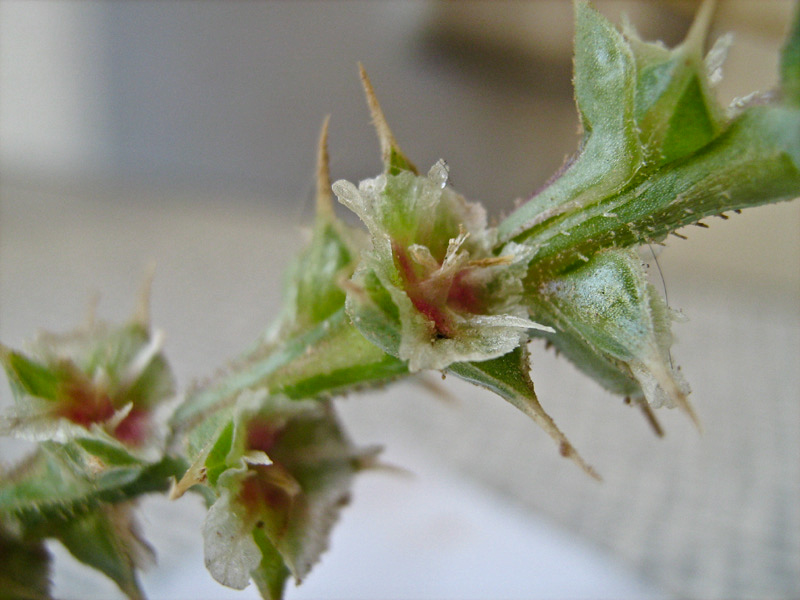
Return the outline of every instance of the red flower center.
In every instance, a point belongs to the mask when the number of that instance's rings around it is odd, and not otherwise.
[[[462,313],[481,314],[485,311],[485,301],[483,300],[480,286],[476,286],[470,277],[473,267],[469,265],[455,273],[444,286],[440,280],[434,286],[426,285],[430,280],[424,268],[414,264],[406,248],[393,241],[393,251],[404,285],[404,289],[415,308],[433,324],[437,336],[447,338],[455,337],[456,332],[450,310],[455,310]]]
[[[94,423],[104,422],[111,418],[115,411],[114,407],[109,397],[103,393],[99,393],[89,382],[76,382],[65,390],[64,401],[60,407],[59,414],[77,424],[87,427]]]

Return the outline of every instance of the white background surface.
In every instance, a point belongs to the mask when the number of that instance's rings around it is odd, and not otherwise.
[[[564,361],[534,345],[532,374],[540,400],[578,449],[605,478],[599,485],[559,456],[550,439],[504,401],[455,380],[437,381],[452,400],[436,399],[425,386],[411,382],[383,393],[353,395],[340,402],[345,424],[357,444],[385,444],[389,461],[420,472],[418,483],[371,473],[358,485],[356,503],[345,511],[344,540],[364,538],[366,549],[353,555],[344,541],[323,559],[337,581],[362,581],[364,574],[358,554],[385,567],[387,585],[416,585],[402,577],[429,561],[431,591],[461,597],[460,570],[481,590],[506,585],[510,595],[530,580],[516,566],[526,559],[501,542],[507,530],[517,530],[516,547],[530,544],[530,555],[572,553],[573,573],[548,570],[545,580],[572,592],[610,560],[608,585],[634,586],[642,578],[662,592],[701,598],[792,597],[800,579],[800,463],[800,317],[796,279],[776,276],[783,264],[751,276],[740,257],[769,267],[776,257],[795,266],[800,257],[797,247],[776,246],[780,236],[761,235],[753,219],[773,229],[797,227],[796,205],[783,205],[756,210],[670,245],[660,256],[671,304],[684,309],[691,322],[675,326],[679,341],[672,352],[694,388],[692,399],[706,429],[700,436],[679,412],[659,411],[668,436],[658,441],[637,412],[595,386]],[[281,270],[302,240],[293,220],[244,198],[231,204],[224,198],[100,188],[56,192],[5,187],[0,225],[0,338],[17,348],[40,327],[63,331],[80,323],[92,293],[102,292],[98,316],[119,321],[131,314],[144,269],[150,259],[159,260],[152,298],[153,324],[167,333],[166,351],[183,386],[211,372],[250,343],[279,306]],[[190,581],[207,581],[211,597],[218,593],[199,563],[199,537],[190,543],[194,558],[168,542],[156,544],[165,574],[177,567],[193,569]],[[436,561],[437,536],[427,529],[452,502],[451,530],[473,521]],[[413,545],[429,537],[428,555],[374,549],[395,536]],[[705,242],[726,250],[732,263],[710,263],[703,252]],[[160,537],[162,518],[171,523],[170,513],[147,518]],[[404,511],[382,510],[382,497],[387,493]],[[65,584],[63,597],[77,588],[79,598],[93,589]],[[397,597],[414,596],[411,588],[397,587]],[[484,562],[501,567],[478,571],[473,565]],[[460,567],[457,557],[473,556]]]
[[[286,599],[462,599],[469,598],[607,600],[667,598],[597,548],[476,485],[454,476],[452,472],[407,448],[394,448],[384,458],[401,462],[414,473],[403,475],[374,472],[361,476],[354,489],[354,502],[347,508],[332,537],[332,548],[299,588],[288,583]],[[202,543],[199,528],[204,512],[199,499],[191,496],[171,505],[160,499],[145,502],[143,506],[156,514],[144,520],[144,531],[160,551],[160,567],[144,575],[143,584],[150,600],[260,598],[254,584],[242,592],[220,587],[202,568]],[[78,565],[62,566],[55,582],[61,598],[102,599],[116,594],[113,586],[98,576],[88,579]],[[69,555],[55,545],[58,561],[71,562]]]

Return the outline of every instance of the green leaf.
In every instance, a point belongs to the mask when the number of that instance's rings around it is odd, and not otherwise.
[[[784,102],[796,107],[800,107],[800,4],[796,4],[794,20],[781,53],[780,65],[781,87]]]
[[[169,364],[164,356],[160,354],[153,357],[145,368],[127,384],[120,402],[131,403],[137,410],[150,409],[174,395],[176,388],[176,384],[173,373]]]
[[[121,505],[107,505],[82,517],[63,521],[54,534],[76,559],[101,572],[114,581],[127,597],[133,600],[144,600],[144,595],[140,587],[136,570],[154,561],[153,551],[139,535],[130,505]]]
[[[59,375],[49,367],[27,357],[21,353],[8,349],[0,345],[0,358],[6,371],[15,399],[19,402],[24,402],[25,396],[32,396],[52,401],[56,400],[60,381]]]
[[[528,232],[561,215],[577,212],[618,191],[631,179],[642,163],[642,152],[634,112],[634,99],[636,91],[636,72],[633,54],[628,43],[612,25],[585,1],[575,3],[576,32],[575,41],[575,96],[584,131],[581,151],[546,188],[516,210],[499,225],[498,234],[501,241],[524,238]]]
[[[346,306],[347,313],[350,317],[354,325],[365,338],[374,345],[392,356],[398,356],[401,340],[401,334],[400,311],[387,290],[382,284],[374,270],[367,268],[362,268],[357,271],[349,288]]]
[[[181,475],[187,468],[183,459],[166,456],[154,464],[130,463],[123,466],[111,466],[103,461],[108,455],[95,456],[74,443],[65,445],[48,442],[40,445],[34,454],[0,478],[0,516],[5,515],[41,532],[42,537],[49,535],[48,529],[53,523],[90,512],[102,503],[124,502],[147,493],[167,491],[171,478]]]
[[[327,327],[327,333],[294,360],[286,365],[266,381],[272,393],[283,393],[290,397],[299,399],[334,395],[360,386],[383,382],[409,372],[404,362],[386,353],[366,339],[351,323],[343,309],[327,321],[323,327]]]
[[[294,302],[301,320],[300,327],[304,329],[324,321],[344,306],[345,294],[340,284],[351,276],[357,260],[360,246],[352,242],[356,232],[348,232],[349,239],[345,238],[342,223],[323,218],[318,220],[313,233],[311,245],[303,254],[295,267],[293,276],[296,287]]]
[[[231,466],[227,460],[232,449],[233,443],[234,422],[232,418],[219,432],[215,438],[211,447],[204,461],[208,483],[210,486],[215,487],[218,479],[221,474]]]
[[[290,575],[290,571],[286,566],[282,557],[269,540],[262,529],[256,528],[253,532],[253,538],[261,553],[261,562],[251,573],[253,580],[256,584],[262,597],[266,600],[280,600],[283,596],[283,592],[287,581]]]
[[[596,348],[588,344],[582,336],[570,328],[562,328],[553,333],[542,333],[535,336],[543,338],[561,354],[569,360],[584,373],[610,392],[624,397],[637,398],[643,395],[641,387],[621,361],[601,352]],[[537,318],[552,324],[556,323],[556,317],[547,318],[545,310],[536,309]]]
[[[551,184],[509,216],[499,227],[500,239],[521,238],[536,251],[529,278],[538,282],[587,262],[595,252],[610,247],[625,247],[663,240],[668,234],[708,216],[757,205],[791,199],[800,195],[799,166],[800,112],[791,105],[797,34],[792,32],[783,52],[782,75],[787,104],[754,103],[737,109],[737,116],[728,122],[713,96],[708,69],[716,67],[724,44],[718,43],[705,61],[702,52],[714,5],[705,1],[685,41],[673,50],[641,41],[629,27],[626,42],[605,19],[582,2],[576,6],[576,95],[583,122],[598,122],[605,134],[619,141],[601,145],[621,160],[589,152],[598,128],[588,126],[582,152]],[[588,196],[576,181],[588,181],[603,169],[627,175],[620,179],[603,175],[603,184]],[[644,161],[626,161],[626,154],[615,150],[620,141],[637,146]],[[615,160],[630,165],[634,172],[619,168]],[[631,115],[639,140],[630,132]],[[633,97],[626,86],[633,77]],[[604,76],[614,83],[603,86]],[[621,58],[631,54],[631,62]]]
[[[287,339],[277,346],[265,346],[263,356],[256,350],[232,366],[215,380],[190,392],[186,400],[174,413],[170,423],[177,435],[181,436],[197,426],[211,414],[225,407],[231,407],[243,391],[264,388],[273,393],[282,391],[296,398],[321,397],[342,393],[368,385],[380,384],[407,372],[406,364],[386,354],[363,338],[341,308],[337,313],[298,336]]]
[[[530,281],[539,281],[588,261],[595,252],[608,247],[624,247],[662,241],[669,233],[706,217],[744,208],[793,199],[800,196],[800,109],[769,105],[749,107],[733,121],[723,134],[688,158],[664,166],[645,180],[629,187],[622,192],[580,212],[554,221],[531,236],[527,242],[538,250],[531,263]]]
[[[720,128],[714,121],[707,106],[699,77],[693,77],[688,80],[679,97],[667,123],[659,150],[665,163],[685,156],[704,146],[716,136]]]
[[[270,347],[262,358],[257,355],[257,350],[249,354],[245,360],[234,364],[212,381],[189,390],[183,403],[178,407],[170,418],[170,425],[174,436],[180,437],[200,426],[211,416],[224,409],[232,408],[241,392],[253,388],[263,387],[268,377],[305,351],[306,345],[303,340],[311,342],[321,334],[318,327],[310,333],[302,336],[301,340],[293,339],[281,344],[278,348]]]
[[[94,485],[93,478],[87,473],[83,473],[72,458],[64,454],[62,447],[44,443],[35,454],[22,463],[0,480],[0,514],[10,515],[29,525],[45,522],[49,519],[57,519],[66,514],[82,513],[97,504],[99,491]]]
[[[152,562],[152,552],[138,534],[133,517],[131,499],[152,491],[167,491],[169,479],[186,469],[181,459],[167,458],[143,468],[105,468],[101,461],[75,444],[65,445],[44,443],[33,456],[0,480],[0,522],[16,524],[31,539],[57,538],[79,560],[107,575],[131,598],[143,598],[134,570]],[[108,458],[109,452],[101,455]]]
[[[8,531],[0,524],[0,600],[51,600],[50,561],[50,556],[44,544],[41,540],[22,539]]]
[[[707,71],[708,67],[702,53],[713,13],[713,2],[704,2],[685,41],[673,50],[667,50],[663,45],[643,42],[629,25],[626,35],[635,56],[637,76],[635,111],[648,169],[688,155],[707,144],[722,131],[725,119],[723,112],[715,100]],[[711,51],[719,54],[723,52],[720,47]]]
[[[132,499],[148,493],[164,493],[170,488],[171,482],[181,476],[188,467],[187,462],[183,457],[166,455],[159,461],[145,466],[137,478],[122,487],[116,500],[113,493],[102,495],[103,499],[108,502]]]
[[[334,214],[328,161],[327,144],[328,119],[326,119],[321,132],[318,150],[317,179],[317,212],[310,243],[303,251],[289,270],[287,278],[283,313],[276,324],[268,330],[264,340],[268,345],[305,332],[332,316],[344,306],[345,296],[342,284],[352,276],[361,251],[366,247],[366,237],[363,231],[348,226]]]
[[[688,387],[672,364],[670,349],[672,342],[671,327],[672,313],[647,279],[642,261],[633,250],[614,250],[597,253],[587,264],[540,283],[535,293],[528,295],[532,313],[553,326],[556,331],[547,338],[571,358],[578,360],[577,366],[599,376],[598,381],[613,390],[634,398],[644,396],[652,407],[679,406],[698,422],[687,400]]]
[[[447,372],[476,385],[483,387],[499,395],[531,418],[559,445],[559,450],[562,455],[571,459],[589,475],[599,479],[593,468],[587,464],[577,452],[567,438],[558,428],[552,419],[545,411],[537,399],[529,372],[529,354],[523,346],[498,358],[480,362],[456,363],[447,368]]]
[[[98,461],[104,468],[113,467],[131,467],[129,466],[141,467],[144,461],[139,457],[132,455],[125,446],[112,439],[108,439],[85,437],[75,439],[74,445],[86,451],[91,458],[87,458],[87,462],[90,460]]]

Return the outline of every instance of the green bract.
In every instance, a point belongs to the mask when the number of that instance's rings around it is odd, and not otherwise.
[[[652,408],[681,406],[694,417],[686,398],[688,386],[674,367],[669,352],[672,342],[670,327],[674,314],[647,279],[642,262],[637,253],[630,250],[606,250],[597,254],[587,263],[560,276],[542,281],[536,291],[528,296],[531,312],[553,325],[555,332],[546,336],[580,367],[612,391],[630,397],[644,396]]]
[[[552,182],[498,225],[500,240],[515,239],[532,245],[538,251],[532,269],[543,275],[567,268],[605,247],[621,247],[661,241],[671,232],[706,217],[750,206],[795,198],[800,188],[800,112],[793,104],[751,95],[750,102],[723,110],[713,97],[712,78],[716,78],[723,49],[718,44],[705,60],[701,54],[713,6],[706,2],[685,42],[671,51],[661,45],[642,42],[629,27],[625,37],[585,2],[576,2],[575,95],[584,131],[580,152]],[[790,89],[797,74],[792,71],[793,42],[788,42],[784,54],[781,89]]]
[[[514,239],[536,250],[525,282],[531,318],[554,326],[556,334],[543,334],[563,353],[610,390],[634,398],[646,398],[651,406],[678,405],[693,414],[685,398],[688,388],[671,364],[670,312],[655,290],[647,284],[636,257],[621,249],[662,241],[668,234],[705,217],[764,203],[792,199],[800,193],[800,111],[789,102],[761,100],[723,110],[713,97],[713,85],[727,41],[723,37],[704,60],[703,47],[713,6],[705,2],[685,42],[674,49],[641,41],[630,25],[623,36],[585,2],[576,3],[576,98],[584,129],[582,149],[561,175],[498,226],[500,240]],[[797,42],[788,42],[784,53],[782,87],[792,86],[792,54]],[[599,312],[601,305],[614,301],[617,309],[626,304],[633,311]],[[607,100],[611,89],[618,102]]]

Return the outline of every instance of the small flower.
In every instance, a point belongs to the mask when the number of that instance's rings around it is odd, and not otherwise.
[[[262,389],[257,391],[248,390],[240,395],[232,417],[227,420],[172,493],[175,498],[197,483],[209,486],[217,497],[208,512],[203,529],[206,566],[215,579],[229,587],[244,589],[252,577],[259,586],[280,587],[290,573],[299,583],[327,547],[328,535],[341,507],[348,502],[351,479],[373,453],[355,448],[347,438],[336,420],[329,402],[291,399],[281,396],[270,396]],[[267,568],[265,564],[277,560],[281,568]]]
[[[526,310],[520,301],[528,263],[534,254],[529,247],[510,242],[494,254],[495,232],[487,227],[485,210],[478,204],[469,202],[447,185],[448,171],[446,164],[440,159],[424,177],[406,170],[395,174],[387,173],[362,181],[357,188],[346,180],[333,183],[333,189],[340,201],[359,216],[371,233],[372,247],[363,254],[362,265],[353,277],[347,308],[358,327],[365,279],[374,275],[388,293],[398,312],[400,335],[396,355],[409,362],[409,369],[414,372],[424,368],[443,369],[454,362],[491,359],[504,354],[519,346],[528,329],[544,327],[527,318]]]
[[[152,417],[157,406],[174,394],[174,379],[162,352],[163,337],[160,332],[151,333],[142,319],[120,327],[92,320],[87,327],[65,334],[42,333],[31,345],[27,354],[0,345],[0,359],[7,372],[17,406],[2,427],[7,434],[37,440],[51,440],[63,443],[76,436],[83,436],[92,431],[107,435],[132,449],[144,449],[158,438]]]

